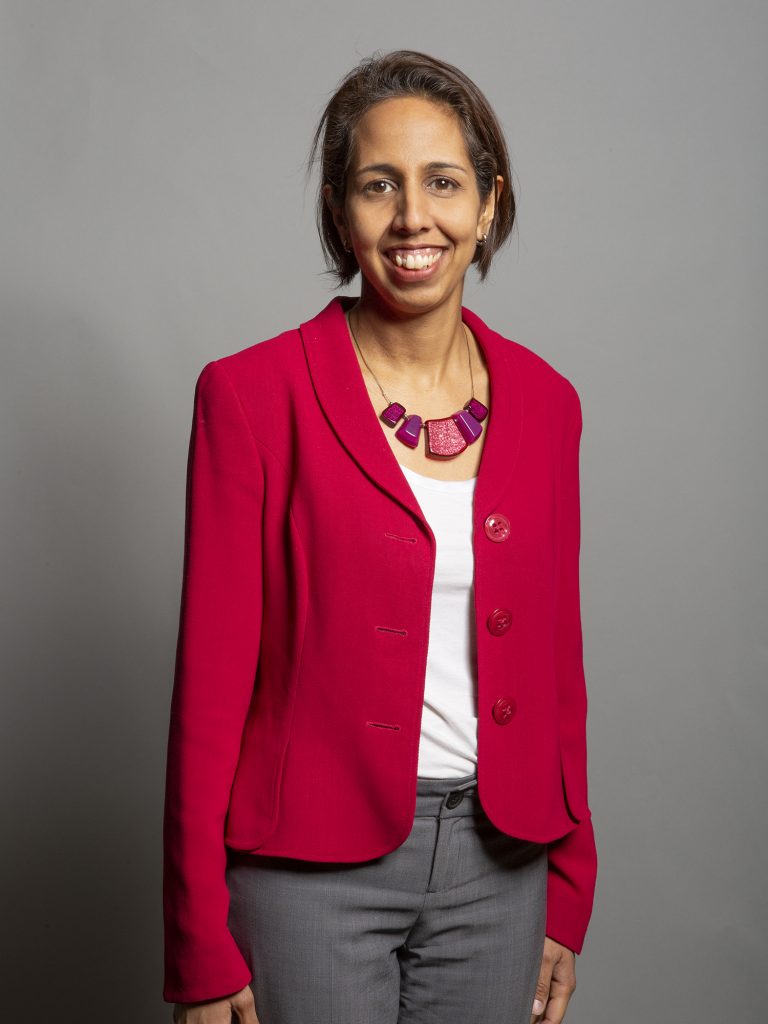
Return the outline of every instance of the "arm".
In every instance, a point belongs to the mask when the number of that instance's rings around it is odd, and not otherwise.
[[[572,832],[548,845],[547,919],[546,926],[546,935],[576,953],[581,953],[592,910],[597,868],[597,861],[594,834],[591,819],[584,819]]]
[[[165,975],[163,998],[169,1002],[188,1002],[217,998],[240,991],[253,977],[227,926],[229,895],[225,878],[224,824],[246,716],[254,684],[259,654],[262,608],[262,541],[261,522],[264,482],[259,453],[237,395],[224,368],[215,361],[205,366],[197,380],[187,473],[185,545],[178,642],[168,738],[163,835],[163,906],[165,933]]]
[[[573,384],[565,380],[567,410],[561,473],[561,507],[559,511],[560,570],[556,631],[556,657],[561,743],[567,751],[572,785],[581,786],[584,799],[577,801],[586,808],[587,766],[586,734],[587,700],[583,663],[579,584],[580,516],[579,479],[579,450],[582,427],[581,404]],[[577,953],[581,952],[592,910],[597,869],[597,858],[591,814],[588,810],[575,829],[548,845],[549,872],[548,877],[546,935]]]

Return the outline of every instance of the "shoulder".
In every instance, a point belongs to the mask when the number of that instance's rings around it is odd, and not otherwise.
[[[282,407],[301,379],[302,360],[307,371],[299,329],[287,329],[277,335],[214,358],[204,365],[197,378],[196,393],[208,394],[211,402],[236,400],[248,413],[257,432],[276,410]]]
[[[234,384],[246,384],[249,380],[257,379],[263,382],[270,377],[283,377],[298,366],[302,357],[302,350],[300,332],[296,327],[284,331],[277,335],[214,358],[201,370],[201,376],[205,375],[226,374]]]
[[[203,414],[234,425],[247,423],[250,434],[262,450],[268,450],[280,460],[280,448],[290,427],[292,411],[307,403],[306,362],[299,329],[295,328],[212,359],[199,372],[195,389],[197,407],[203,410]]]
[[[496,336],[516,366],[527,387],[544,398],[545,402],[567,422],[581,421],[581,402],[579,394],[573,382],[549,361],[531,347],[504,335],[494,332]]]

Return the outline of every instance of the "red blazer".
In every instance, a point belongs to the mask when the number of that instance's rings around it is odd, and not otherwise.
[[[229,930],[225,845],[259,854],[355,863],[390,853],[407,839],[413,823],[436,542],[371,405],[343,314],[356,298],[336,295],[319,314],[296,328],[205,365],[197,381],[188,466],[184,568],[176,668],[170,712],[165,798],[163,892],[166,1002],[186,1002],[222,997],[242,989],[253,977]],[[547,934],[579,953],[591,915],[597,863],[587,784],[586,714],[579,590],[579,482],[580,402],[574,386],[536,353],[494,331],[464,306],[461,313],[485,353],[490,376],[490,410],[473,503],[474,594],[478,683],[478,792],[484,810],[501,831],[548,844]]]

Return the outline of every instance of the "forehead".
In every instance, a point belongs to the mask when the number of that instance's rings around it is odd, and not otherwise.
[[[467,160],[466,147],[457,116],[450,107],[419,97],[398,97],[378,102],[368,110],[354,129],[356,165],[373,160],[395,160],[399,155],[409,160],[417,158],[425,163],[435,158]]]

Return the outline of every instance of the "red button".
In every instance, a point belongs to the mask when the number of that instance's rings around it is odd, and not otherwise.
[[[506,633],[511,626],[512,616],[511,612],[507,609],[501,608],[496,608],[489,616],[487,622],[488,629],[492,634],[500,636]]]
[[[511,698],[502,697],[497,700],[493,707],[492,713],[496,722],[501,725],[508,725],[516,711],[516,702]]]
[[[484,526],[485,531],[490,540],[497,542],[505,541],[509,537],[511,529],[509,520],[503,513],[495,513],[490,515],[485,519]]]

